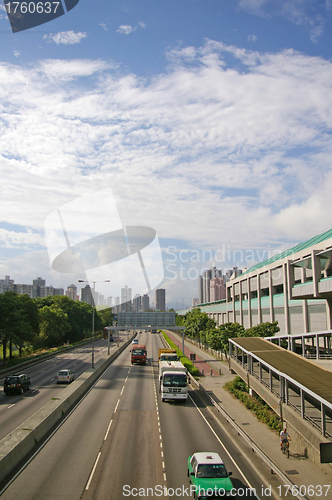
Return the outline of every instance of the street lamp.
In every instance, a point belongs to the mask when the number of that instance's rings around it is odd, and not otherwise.
[[[92,314],[92,368],[94,368],[94,320],[95,302],[94,298],[95,294],[95,284],[97,283],[106,282],[110,282],[110,280],[103,280],[99,281],[92,281],[93,285],[93,289],[92,300],[93,304],[92,305],[93,309]],[[90,281],[84,280],[78,280],[78,282],[82,283],[86,282],[90,283]]]

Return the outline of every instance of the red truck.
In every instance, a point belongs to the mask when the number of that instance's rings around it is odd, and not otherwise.
[[[132,346],[131,355],[131,364],[137,363],[138,364],[146,364],[146,359],[147,355],[146,346],[143,344],[136,344]]]

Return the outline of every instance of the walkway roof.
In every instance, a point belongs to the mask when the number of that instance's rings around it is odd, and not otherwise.
[[[297,354],[280,347],[262,338],[254,337],[237,337],[229,340],[241,349],[259,359],[265,364],[270,366],[277,373],[293,380],[295,384],[301,386],[314,396],[316,396],[332,404],[332,371],[323,368]]]

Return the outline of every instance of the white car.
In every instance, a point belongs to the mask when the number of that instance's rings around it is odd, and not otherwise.
[[[138,339],[133,339],[132,342],[132,344],[138,344]]]
[[[60,370],[57,375],[57,384],[62,383],[70,383],[75,379],[74,374],[71,370],[67,369],[63,369],[65,370]]]

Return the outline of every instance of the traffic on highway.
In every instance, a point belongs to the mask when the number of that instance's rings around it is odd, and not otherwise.
[[[159,336],[144,332],[137,335],[138,343],[146,348],[146,364],[131,364],[131,341],[119,355],[75,408],[71,411],[37,451],[0,490],[3,500],[54,500],[97,500],[145,497],[150,498],[218,498],[257,499],[274,498],[270,490],[276,491],[280,481],[261,465],[255,462],[249,448],[247,457],[243,447],[239,450],[237,433],[220,421],[221,417],[213,414],[213,408],[194,387],[188,385],[185,401],[161,398],[158,361],[160,349],[164,347]],[[90,358],[87,351],[78,349],[61,359],[55,359],[32,368],[29,377],[34,381],[31,397],[37,385],[37,393],[46,392],[48,398],[53,397],[62,388],[56,385],[56,374],[64,365],[75,373],[75,379],[89,362]],[[1,394],[1,402],[6,401],[7,407],[2,406],[0,415],[4,421],[5,408],[9,411],[6,396]],[[171,366],[179,361],[160,361]],[[19,400],[16,405],[24,408],[24,400]]]
[[[50,399],[55,397],[65,387],[57,383],[57,374],[62,370],[69,370],[73,372],[74,378],[78,378],[81,374],[91,366],[91,344],[84,345],[55,356],[28,368],[25,368],[20,371],[13,369],[13,373],[23,373],[27,375],[29,379],[30,388],[22,393],[18,390],[10,391],[10,397],[6,396],[5,391],[0,391],[0,440],[47,403]],[[99,340],[95,342],[95,355],[96,361],[106,355],[107,351],[107,340]],[[7,376],[0,380],[1,386],[4,386]],[[120,338],[125,338],[128,334],[121,333]],[[116,343],[113,343],[112,352],[116,349]]]

